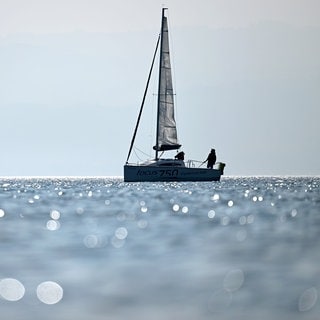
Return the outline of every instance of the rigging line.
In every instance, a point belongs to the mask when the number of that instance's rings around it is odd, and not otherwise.
[[[143,98],[140,109],[136,125],[131,143],[128,154],[126,162],[127,164],[132,150],[132,149],[135,139],[137,131],[139,125],[142,112],[146,96],[150,80],[154,64],[155,59],[159,44],[160,40],[160,34],[159,34],[157,42],[155,51],[153,57],[151,67],[149,73],[147,82],[143,97]]]
[[[135,149],[133,151],[135,155],[141,163],[142,160],[138,155]]]
[[[149,142],[149,150],[152,150],[153,145],[153,141],[156,141],[156,129],[154,125],[156,123],[157,113],[157,94],[153,93],[152,98],[152,111],[151,115],[150,132],[150,136],[151,138]],[[154,77],[153,82],[153,91],[156,91],[157,84],[157,80],[156,77]]]
[[[137,151],[138,151],[143,154],[143,155],[149,157],[147,158],[151,158],[151,156],[152,155],[148,154],[137,147],[136,147],[133,149],[136,155],[137,155]]]

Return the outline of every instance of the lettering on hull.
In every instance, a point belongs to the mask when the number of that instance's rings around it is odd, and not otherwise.
[[[157,170],[140,170],[142,169],[138,170],[137,175],[142,177],[144,176],[161,177],[177,177],[179,172],[178,173],[178,169],[172,169],[174,170],[169,169],[161,170],[163,169]]]
[[[167,167],[163,168],[141,167],[129,166],[125,168],[124,180],[129,182],[130,181],[134,182],[143,181],[219,181],[221,175],[220,171],[216,170],[202,169],[178,168],[173,168]]]

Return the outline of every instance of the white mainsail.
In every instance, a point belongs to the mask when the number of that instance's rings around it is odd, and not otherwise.
[[[157,135],[155,150],[160,151],[179,149],[182,146],[178,143],[176,125],[174,115],[174,97],[172,81],[171,65],[170,60],[169,43],[168,28],[167,17],[163,15],[162,20],[161,36],[160,57],[159,82],[158,93],[158,112]]]

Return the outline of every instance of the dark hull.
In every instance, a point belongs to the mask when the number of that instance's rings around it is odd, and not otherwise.
[[[124,182],[155,182],[160,181],[164,182],[177,181],[219,181],[222,174],[221,170],[215,169],[193,168],[185,167],[163,166],[159,167],[159,166],[130,165],[129,165],[124,165]]]

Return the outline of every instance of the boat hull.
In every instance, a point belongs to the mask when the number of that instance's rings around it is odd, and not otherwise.
[[[126,164],[124,167],[124,182],[154,182],[183,181],[219,181],[223,171],[216,169],[194,168],[185,167],[163,166],[151,166],[135,165]]]

